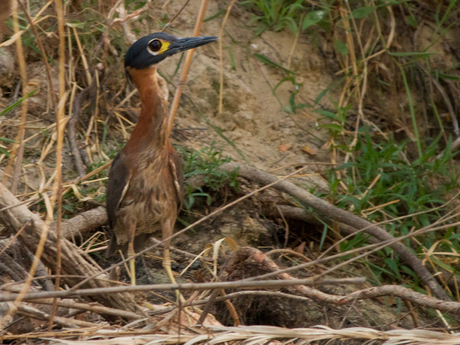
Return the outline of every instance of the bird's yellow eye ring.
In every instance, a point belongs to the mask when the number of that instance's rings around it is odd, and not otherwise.
[[[148,48],[151,52],[155,53],[159,52],[162,46],[162,42],[161,41],[157,39],[154,39],[148,43]]]

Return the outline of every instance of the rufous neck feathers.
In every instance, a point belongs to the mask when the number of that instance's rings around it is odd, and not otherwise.
[[[167,126],[168,110],[168,91],[166,82],[158,73],[156,67],[153,67],[145,69],[139,70],[132,68],[127,68],[133,82],[139,90],[142,105],[139,118],[135,128],[127,145],[140,145],[144,149],[150,149],[152,146],[157,147],[161,147],[167,143],[169,138],[165,138],[165,130]]]

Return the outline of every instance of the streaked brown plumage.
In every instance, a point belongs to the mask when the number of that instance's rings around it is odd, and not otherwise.
[[[155,64],[172,54],[214,41],[214,37],[202,38],[180,39],[164,33],[148,35],[137,41],[129,50],[124,61],[127,73],[138,89],[141,97],[141,112],[137,123],[126,145],[115,158],[110,170],[106,196],[108,218],[112,236],[106,255],[111,255],[120,246],[128,248],[128,257],[143,248],[148,238],[161,230],[164,240],[172,234],[183,192],[183,174],[180,160],[169,139],[168,126],[168,92],[164,79],[158,76]],[[164,267],[169,277],[174,283],[174,278],[170,267],[169,250],[170,240],[165,241]],[[131,260],[131,281],[135,285],[134,268],[134,260]],[[152,41],[160,41],[160,49],[156,55],[152,49],[158,48],[157,42],[152,46]],[[166,51],[160,51],[165,45]]]

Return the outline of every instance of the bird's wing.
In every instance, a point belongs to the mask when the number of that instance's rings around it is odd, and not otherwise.
[[[129,186],[130,178],[130,173],[128,167],[126,163],[126,156],[122,151],[117,154],[112,163],[110,171],[109,176],[106,193],[106,206],[109,223],[110,228],[113,229],[116,222],[117,212],[125,194]]]
[[[180,158],[177,153],[178,152],[172,151],[171,152],[169,156],[169,164],[171,173],[173,177],[173,180],[176,191],[177,201],[178,199],[180,206],[181,204],[183,199],[184,193],[184,188],[183,173],[182,164]]]

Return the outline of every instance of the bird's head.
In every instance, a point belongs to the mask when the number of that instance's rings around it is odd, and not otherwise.
[[[125,67],[127,70],[131,69],[142,70],[156,65],[166,58],[175,54],[213,42],[219,37],[209,36],[200,37],[180,38],[166,33],[160,32],[148,35],[136,41],[128,50],[125,57]]]

